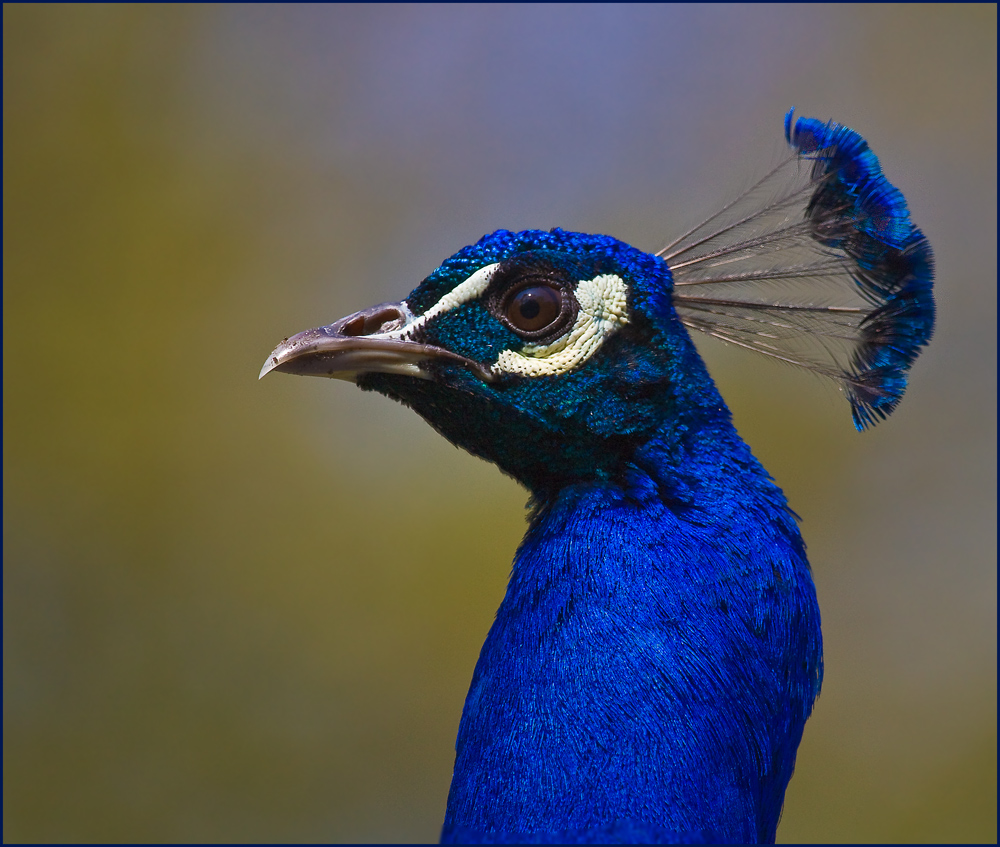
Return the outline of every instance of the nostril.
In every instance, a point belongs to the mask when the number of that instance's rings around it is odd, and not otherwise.
[[[400,310],[394,307],[387,307],[365,316],[364,320],[365,334],[372,334],[388,332],[400,328],[403,324],[403,316]]]
[[[380,309],[372,315],[368,315],[365,319],[365,330],[368,335],[375,332],[389,332],[390,330],[397,329],[403,325],[403,316],[400,310],[390,306],[390,307]]]
[[[396,304],[379,304],[344,318],[332,325],[329,329],[335,334],[344,337],[362,337],[386,333],[400,329],[406,325],[408,318],[408,313],[402,308]]]
[[[344,324],[341,329],[341,333],[346,336],[358,336],[366,334],[365,329],[366,321],[364,315],[359,314]]]

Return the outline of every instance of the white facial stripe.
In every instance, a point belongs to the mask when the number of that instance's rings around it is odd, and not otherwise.
[[[480,269],[440,299],[434,306],[421,316],[414,317],[408,303],[404,300],[398,305],[405,317],[403,324],[381,333],[373,333],[366,337],[381,339],[409,339],[413,332],[429,320],[441,314],[479,297],[484,293],[498,264],[494,263]]]
[[[516,373],[531,377],[563,374],[585,362],[598,350],[605,339],[628,322],[627,307],[627,286],[618,275],[602,275],[593,279],[579,282],[575,291],[580,310],[570,331],[548,345],[527,344],[520,351],[504,350],[491,370],[495,372]]]
[[[495,263],[483,267],[446,294],[414,323],[414,327],[456,307],[480,297],[486,290],[499,264]]]

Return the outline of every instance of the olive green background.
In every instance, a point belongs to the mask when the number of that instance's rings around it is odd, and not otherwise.
[[[996,6],[486,6],[180,7],[4,5],[4,840],[436,840],[443,815],[461,703],[523,527],[524,491],[493,468],[454,449],[409,411],[341,382],[256,374],[281,337],[406,293],[444,258],[489,230],[555,226],[608,233],[652,251],[747,186],[783,153],[782,120],[787,108],[849,124],[868,138],[937,252],[939,325],[896,415],[870,433],[854,433],[846,402],[822,381],[709,342],[700,344],[744,435],[801,514],[825,619],[827,682],[805,736],[778,837],[786,841],[996,841]]]

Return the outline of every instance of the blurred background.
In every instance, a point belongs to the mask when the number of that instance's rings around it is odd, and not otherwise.
[[[996,6],[3,6],[4,841],[436,841],[443,816],[460,707],[523,529],[525,492],[495,469],[454,449],[409,411],[345,383],[274,376],[258,384],[258,368],[280,338],[407,292],[451,253],[492,230],[553,227],[606,233],[653,251],[750,184],[784,153],[785,110],[847,123],[867,137],[937,252],[939,323],[899,411],[869,434],[854,433],[847,403],[823,382],[707,340],[699,343],[743,434],[801,514],[824,615],[827,677],[806,733],[778,835],[782,841],[996,841]]]

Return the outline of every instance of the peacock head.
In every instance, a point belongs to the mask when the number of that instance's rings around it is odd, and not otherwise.
[[[410,406],[452,442],[492,462],[537,492],[576,481],[620,478],[637,448],[656,433],[696,414],[729,417],[671,303],[672,276],[665,261],[607,236],[554,231],[496,232],[450,257],[401,302],[378,305],[287,339],[272,352],[262,370],[348,379],[366,390],[376,390]]]
[[[562,231],[495,232],[449,258],[400,303],[382,304],[285,340],[272,352],[262,370],[344,378],[408,404],[451,441],[495,463],[538,493],[581,480],[624,480],[642,444],[668,477],[697,432],[732,434],[728,413],[688,335],[688,328],[836,381],[847,397],[859,431],[887,417],[903,398],[909,369],[934,330],[933,255],[926,237],[911,221],[903,195],[889,183],[864,139],[850,128],[787,113],[784,130],[793,153],[740,196],[653,256],[615,239]]]

